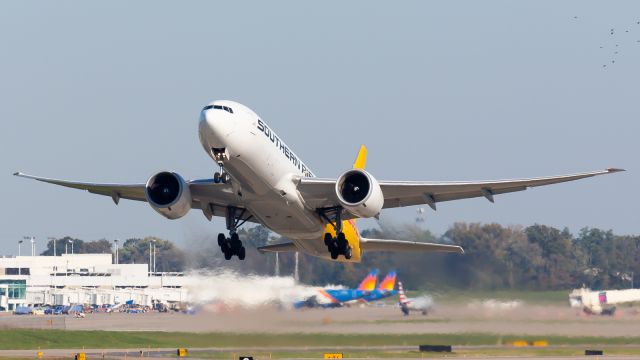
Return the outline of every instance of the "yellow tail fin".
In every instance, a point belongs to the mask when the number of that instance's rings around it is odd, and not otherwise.
[[[366,163],[367,154],[367,150],[365,146],[361,145],[360,149],[354,164],[353,167],[355,169],[359,169],[364,170]]]

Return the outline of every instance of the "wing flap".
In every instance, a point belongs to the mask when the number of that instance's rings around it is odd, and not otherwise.
[[[361,238],[360,243],[361,249],[366,252],[384,251],[393,252],[403,252],[405,251],[410,252],[414,251],[427,252],[444,252],[462,254],[465,252],[461,246],[432,243],[417,242],[397,240],[387,240],[375,239]]]

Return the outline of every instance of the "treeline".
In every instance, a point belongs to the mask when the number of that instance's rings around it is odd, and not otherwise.
[[[369,229],[362,232],[364,237],[443,243],[461,245],[465,250],[465,255],[434,253],[366,253],[361,264],[334,263],[299,253],[299,273],[301,282],[317,285],[335,284],[356,285],[372,267],[384,273],[394,269],[408,288],[437,290],[450,289],[487,290],[510,289],[533,290],[566,290],[584,285],[596,289],[627,288],[631,286],[633,275],[637,273],[636,287],[640,286],[640,236],[625,236],[595,228],[585,228],[574,234],[567,230],[537,224],[529,227],[471,223],[456,223],[441,236],[436,236],[428,230],[416,225],[383,225],[378,229]],[[232,261],[225,261],[216,242],[217,234],[209,233],[188,244],[183,251],[169,241],[157,238],[127,239],[119,250],[121,263],[147,263],[149,258],[149,242],[155,239],[157,250],[156,270],[161,271],[182,271],[186,269],[215,268],[231,268],[243,273],[270,275],[275,273],[275,254],[258,254],[256,248],[264,244],[288,241],[259,226],[240,229],[239,234],[247,249],[247,259],[241,262],[234,257]],[[113,250],[112,243],[106,240],[86,242],[74,238],[74,253],[101,252],[110,254]],[[294,270],[294,254],[279,254],[280,275],[291,275]],[[64,242],[70,238],[63,238],[57,244],[57,253],[64,253]],[[44,255],[52,255],[53,247],[51,240]]]
[[[176,246],[170,241],[154,237],[147,237],[142,239],[138,238],[127,239],[122,243],[118,244],[119,248],[118,253],[120,264],[132,264],[149,263],[149,256],[151,251],[150,244],[155,244],[156,267],[156,271],[168,272],[175,271],[182,271],[186,268],[187,258],[185,252]],[[55,251],[58,256],[66,253],[71,254],[73,245],[73,253],[77,254],[96,253],[110,254],[114,255],[115,247],[113,242],[105,239],[93,241],[85,241],[67,236],[62,238],[49,240],[47,244],[47,249],[41,253],[41,255],[50,256],[54,254],[54,240],[55,242]]]
[[[576,236],[567,229],[561,229],[537,224],[529,227],[471,223],[455,223],[442,236],[436,237],[430,231],[415,225],[382,225],[380,229],[363,230],[364,237],[387,239],[400,239],[425,242],[435,242],[460,245],[466,250],[464,255],[436,253],[366,253],[361,264],[331,264],[324,260],[300,254],[299,265],[301,281],[315,285],[336,284],[357,284],[370,268],[377,268],[383,273],[395,269],[400,279],[411,289],[448,289],[492,290],[505,289],[536,290],[553,290],[570,289],[584,285],[596,289],[629,288],[634,274],[640,278],[640,236],[623,236],[595,228],[583,228]],[[247,264],[232,264],[241,271],[273,274],[275,267],[273,254],[259,256],[252,253]],[[270,235],[262,227],[244,231],[243,239],[251,238],[255,245],[265,244]],[[281,254],[279,258],[281,273],[292,274],[294,264],[293,255]],[[270,238],[272,242],[287,241],[279,238]],[[640,286],[640,279],[634,284]]]

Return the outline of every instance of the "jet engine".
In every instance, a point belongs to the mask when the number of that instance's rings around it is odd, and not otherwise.
[[[380,213],[384,203],[384,199],[382,191],[378,182],[375,178],[364,170],[357,169],[353,169],[346,172],[339,177],[336,183],[336,194],[342,206],[354,215],[363,218],[368,218],[376,216]]]
[[[177,219],[183,217],[191,208],[192,200],[189,187],[185,180],[179,174],[172,172],[164,171],[151,176],[147,182],[145,188],[146,199],[153,209],[168,219]]]

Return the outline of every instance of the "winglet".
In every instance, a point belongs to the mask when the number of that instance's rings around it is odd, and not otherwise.
[[[618,172],[622,172],[627,170],[620,168],[609,168],[608,167],[607,172],[611,173]]]
[[[365,145],[361,145],[360,149],[354,164],[352,168],[357,169],[364,170],[366,164],[367,152]]]

